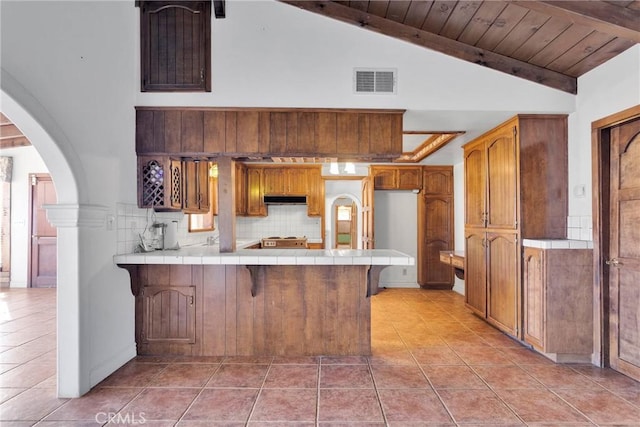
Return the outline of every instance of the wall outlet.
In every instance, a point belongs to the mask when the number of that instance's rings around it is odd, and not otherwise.
[[[405,276],[407,275],[407,269],[405,268],[403,268],[402,275]]]

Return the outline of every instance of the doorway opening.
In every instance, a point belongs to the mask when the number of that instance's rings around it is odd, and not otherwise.
[[[334,243],[333,247],[337,249],[357,249],[357,204],[350,198],[346,197],[342,197],[335,200],[333,204],[334,208]]]
[[[56,287],[57,283],[57,228],[51,225],[47,219],[46,212],[44,206],[57,204],[57,198],[54,184],[50,175],[33,173],[28,175],[30,183],[29,204],[29,230],[31,238],[29,246],[28,271],[28,287]]]
[[[361,249],[362,224],[359,219],[362,212],[362,205],[357,197],[347,193],[343,193],[327,199],[326,221],[325,240],[325,248],[330,249]]]

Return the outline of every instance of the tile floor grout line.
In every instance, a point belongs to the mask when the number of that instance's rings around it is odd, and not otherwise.
[[[382,400],[380,396],[378,388],[377,383],[373,374],[373,368],[371,363],[371,359],[367,356],[367,364],[368,370],[373,386],[376,397],[383,419],[385,426],[389,425],[388,419],[386,413],[382,404]]]
[[[418,368],[424,377],[427,381],[432,390],[447,413],[453,423],[457,426],[459,425],[456,420],[451,411],[444,401],[437,389],[435,387],[432,381],[424,371],[423,367],[417,360],[413,352],[409,350],[410,353]]]
[[[222,361],[219,362],[217,367],[208,379],[203,385],[198,392],[187,406],[182,413],[174,423],[174,427],[181,422],[186,414],[191,408],[195,402],[202,394],[206,388],[206,386],[215,374],[219,370],[222,365]],[[164,369],[155,374],[149,381],[149,384],[152,379],[159,375]],[[170,365],[168,363],[165,369]],[[145,389],[149,389],[148,385]]]
[[[322,360],[323,356],[320,356],[317,366],[316,375],[316,395],[315,418],[315,426],[319,426],[320,420],[319,421],[320,415],[320,388],[321,374]]]
[[[254,412],[263,390],[269,373],[270,372],[273,365],[273,362],[274,358],[271,358],[271,362],[270,362],[261,384],[258,388],[258,392],[247,417],[245,424],[246,425],[250,422],[252,415],[253,417]]]

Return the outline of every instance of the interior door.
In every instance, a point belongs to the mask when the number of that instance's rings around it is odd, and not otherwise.
[[[609,278],[610,294],[610,367],[640,381],[640,282],[640,209],[640,118],[612,127],[611,134],[610,240]]]
[[[30,264],[29,287],[55,287],[57,283],[57,229],[48,222],[44,205],[55,204],[57,200],[54,184],[49,175],[37,174],[30,174],[30,180],[31,184],[30,203],[31,216],[30,221],[31,240],[30,247]]]
[[[362,179],[362,202],[363,206],[362,213],[362,235],[363,249],[374,249],[375,244],[374,231],[374,183],[372,175]]]

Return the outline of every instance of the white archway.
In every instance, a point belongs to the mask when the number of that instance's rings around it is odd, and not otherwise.
[[[328,211],[324,214],[328,220],[330,233],[326,233],[325,238],[326,243],[324,248],[331,249],[334,245],[334,236],[333,229],[335,222],[335,211],[333,208],[335,200],[347,198],[353,201],[357,207],[357,249],[362,249],[362,207],[361,200],[355,195],[347,193],[344,193],[335,195],[327,200]]]
[[[65,137],[53,119],[35,97],[20,84],[16,79],[3,69],[1,74],[0,109],[27,137],[40,154],[48,168],[55,184],[59,202],[46,211],[50,222],[58,228],[58,265],[57,310],[57,384],[59,397],[77,397],[89,390],[89,373],[86,366],[88,347],[83,330],[83,322],[87,318],[81,303],[87,296],[81,291],[79,245],[79,228],[95,221],[95,210],[82,203],[84,194],[78,184],[83,181],[83,174],[77,172],[79,161]],[[71,163],[75,164],[75,172]]]

